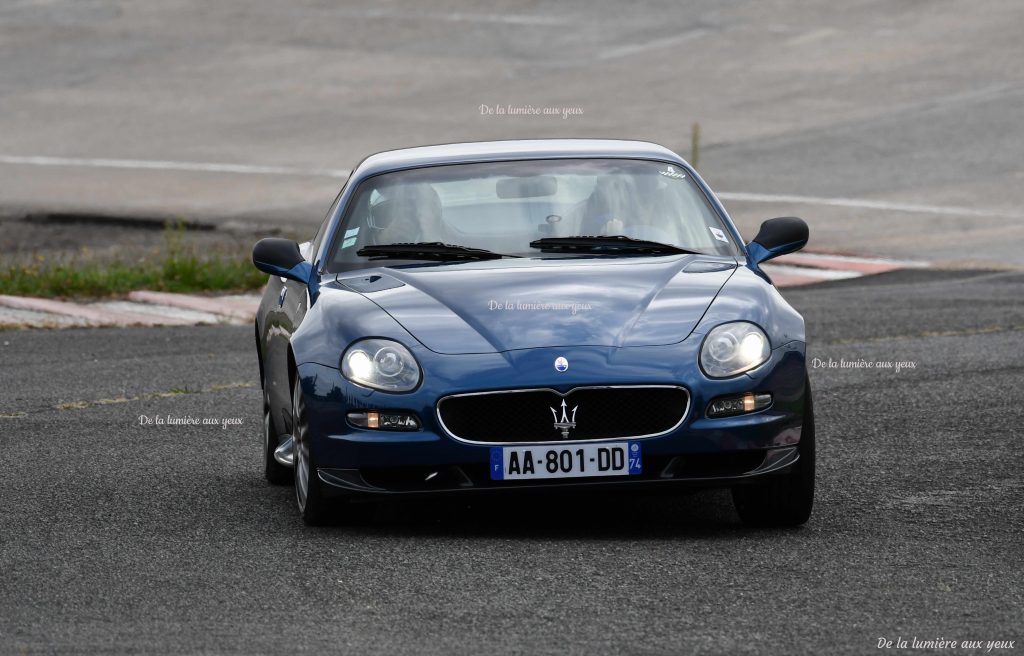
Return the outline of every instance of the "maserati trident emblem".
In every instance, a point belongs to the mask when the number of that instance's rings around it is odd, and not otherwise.
[[[549,408],[551,411],[555,420],[553,425],[556,430],[560,430],[563,439],[568,439],[570,430],[576,427],[575,417],[578,405],[571,409],[571,420],[568,415],[566,401],[563,399],[561,405],[561,418],[555,408]]]
[[[559,372],[565,372],[569,367],[568,360],[564,357],[559,356],[554,363],[554,368]]]

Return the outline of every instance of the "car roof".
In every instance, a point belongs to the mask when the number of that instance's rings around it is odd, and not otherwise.
[[[561,158],[621,158],[665,160],[682,163],[681,158],[670,150],[657,144],[641,141],[602,139],[535,139],[457,143],[414,147],[381,152],[368,157],[353,171],[352,178],[362,178],[389,171],[426,166],[463,163],[532,159]]]

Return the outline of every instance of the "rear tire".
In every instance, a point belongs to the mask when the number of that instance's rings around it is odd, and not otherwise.
[[[293,470],[279,463],[274,457],[274,452],[279,445],[279,438],[275,430],[269,407],[264,405],[263,440],[265,463],[265,477],[268,482],[275,485],[283,485],[292,482]]]
[[[774,477],[765,483],[737,486],[732,489],[732,496],[737,513],[746,525],[761,527],[790,527],[802,525],[809,519],[813,505],[815,482],[815,433],[812,398],[808,380],[806,387],[804,422],[798,447],[799,459],[790,473]]]
[[[310,526],[320,526],[328,522],[329,500],[323,495],[321,483],[317,474],[317,469],[311,448],[306,411],[300,383],[297,378],[293,383],[292,404],[294,451],[294,480],[297,506],[303,522]]]

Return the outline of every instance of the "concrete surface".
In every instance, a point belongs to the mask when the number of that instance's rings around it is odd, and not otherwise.
[[[376,150],[428,143],[518,137],[593,136],[651,139],[689,155],[690,125],[699,121],[704,135],[699,167],[717,191],[846,199],[884,205],[841,207],[813,203],[728,201],[728,206],[748,237],[767,216],[797,214],[810,220],[814,247],[935,261],[948,265],[1021,266],[1024,132],[1019,125],[1024,96],[1023,5],[1015,0],[904,2],[865,0],[823,5],[777,0],[616,3],[575,0],[520,3],[503,0],[472,3],[389,0],[368,6],[314,1],[120,2],[101,0],[13,0],[0,8],[0,207],[15,214],[40,209],[155,216],[183,216],[231,222],[300,223],[312,234],[343,180],[338,174]],[[481,115],[480,105],[579,108],[584,113],[567,116]],[[884,209],[905,204],[984,210],[983,216]],[[72,164],[55,165],[32,157],[69,158]]]

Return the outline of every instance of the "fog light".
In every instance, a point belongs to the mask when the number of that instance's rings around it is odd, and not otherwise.
[[[738,415],[762,410],[770,406],[772,402],[772,396],[768,393],[746,393],[738,396],[724,397],[713,400],[709,405],[706,413],[708,417],[722,417]]]
[[[379,411],[373,410],[371,411],[355,411],[347,413],[347,418],[350,424],[357,427],[379,430],[404,431],[418,430],[421,426],[415,414],[403,412]]]

